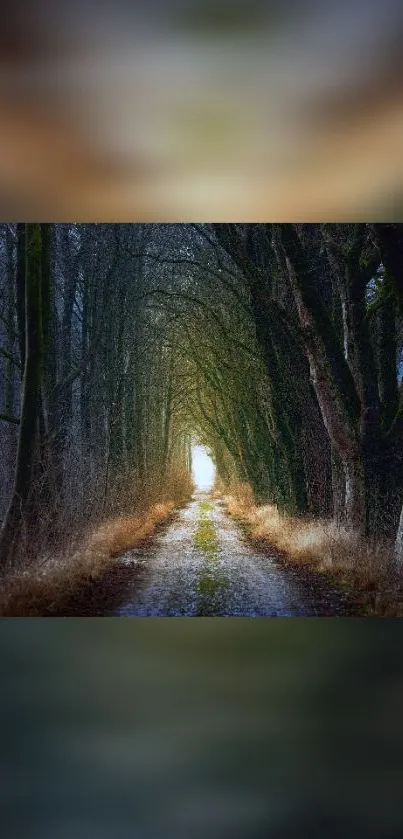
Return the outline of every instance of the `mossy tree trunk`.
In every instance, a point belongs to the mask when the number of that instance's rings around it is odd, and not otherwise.
[[[26,224],[25,232],[26,242],[25,283],[25,360],[22,390],[22,402],[18,446],[13,491],[0,536],[0,556],[3,565],[12,563],[17,553],[18,543],[25,527],[27,537],[34,532],[37,525],[36,516],[32,502],[32,481],[37,451],[37,438],[43,362],[43,334],[42,313],[41,230],[39,224]]]
[[[16,274],[15,284],[16,292],[16,309],[21,370],[21,375],[23,375],[25,362],[25,350],[26,334],[25,311],[26,277],[26,226],[23,222],[16,225],[17,245],[17,251]]]
[[[391,346],[390,325],[393,314],[391,310],[392,302],[389,296],[381,312],[382,322],[379,326],[380,334],[378,334],[379,346],[379,364],[383,365],[381,380],[384,393],[384,422],[387,426],[391,422],[388,433],[388,437],[396,452],[396,457],[394,461],[395,471],[395,484],[401,498],[403,479],[403,388],[400,384],[400,399],[397,390],[396,383],[391,374],[390,356],[393,351]],[[386,273],[386,281],[393,291],[399,317],[403,320],[403,232],[401,224],[374,224],[372,227]],[[399,568],[403,568],[403,508],[402,506],[395,542],[395,559]],[[387,398],[390,404],[388,408]]]
[[[358,429],[360,414],[360,404],[353,377],[345,359],[342,348],[336,336],[330,316],[318,293],[315,270],[308,258],[294,225],[283,223],[280,227],[280,237],[286,256],[290,279],[294,293],[311,373],[311,377],[323,418],[332,446],[341,459],[345,476],[345,520],[347,525],[364,532],[366,526],[365,467]]]
[[[316,476],[311,466],[315,458],[307,457],[306,444],[310,442],[310,431],[313,425],[317,431],[316,450],[320,444],[325,475],[330,471],[330,449],[326,441],[326,433],[319,408],[309,382],[309,370],[298,333],[298,323],[292,310],[293,301],[284,253],[273,225],[244,225],[242,230],[240,225],[219,225],[213,225],[218,241],[245,276],[250,297],[250,309],[256,332],[256,338],[261,351],[270,385],[270,411],[273,424],[276,430],[272,461],[275,465],[278,495],[281,504],[294,512],[316,511],[326,509],[331,499],[325,500],[323,492],[315,494]]]

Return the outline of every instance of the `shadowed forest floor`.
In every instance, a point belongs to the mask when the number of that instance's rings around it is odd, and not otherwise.
[[[162,526],[153,537],[130,551],[125,552],[103,578],[85,588],[63,607],[62,615],[169,616],[330,616],[354,614],[354,608],[346,593],[324,584],[317,574],[301,569],[283,568],[276,551],[262,551],[250,544],[241,528],[226,512],[223,502],[198,492],[177,514],[174,520]]]

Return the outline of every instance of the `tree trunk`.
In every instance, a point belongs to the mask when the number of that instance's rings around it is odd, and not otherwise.
[[[402,507],[398,529],[396,538],[395,547],[395,556],[396,564],[401,571],[403,567],[403,507]]]
[[[359,437],[358,425],[360,417],[360,405],[354,382],[342,349],[333,333],[333,327],[328,314],[317,293],[315,276],[293,224],[280,225],[282,243],[286,254],[288,267],[305,342],[306,351],[311,373],[311,377],[323,418],[332,446],[340,457],[344,470],[346,483],[345,502],[345,523],[361,532],[366,528],[365,472]]]
[[[345,511],[346,479],[342,461],[337,451],[333,446],[331,456],[332,478],[333,508],[333,516],[335,521],[338,526],[344,523],[345,517]]]
[[[41,290],[41,232],[39,224],[26,224],[25,313],[25,360],[20,428],[13,492],[0,535],[0,556],[3,564],[11,563],[17,552],[18,541],[21,537],[23,527],[26,527],[28,537],[33,532],[36,521],[30,506],[36,449],[43,356]]]
[[[23,375],[25,362],[25,345],[26,335],[25,312],[26,274],[26,225],[18,223],[17,226],[17,253],[16,276],[16,308],[18,329],[21,371],[21,376]]]
[[[4,392],[4,412],[3,417],[17,418],[19,408],[16,404],[16,386],[18,369],[14,361],[15,347],[14,322],[14,254],[15,248],[12,233],[7,229],[6,240],[7,274],[8,281],[7,298],[7,350],[8,356],[5,361],[6,370]],[[16,456],[18,435],[17,430],[18,422],[9,422],[6,431],[6,451],[5,464],[6,468],[5,483],[3,488],[4,498],[9,499]]]

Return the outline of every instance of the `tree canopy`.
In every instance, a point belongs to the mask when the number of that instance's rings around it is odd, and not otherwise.
[[[397,224],[4,224],[0,228],[1,287],[0,355],[1,375],[0,443],[2,448],[1,545],[4,562],[14,562],[22,539],[39,543],[56,536],[66,522],[82,521],[133,502],[150,484],[167,485],[182,470],[190,472],[192,442],[208,446],[222,482],[249,481],[257,501],[270,501],[295,514],[326,515],[375,537],[396,538],[403,497],[402,439],[403,429],[402,361],[403,227]]]

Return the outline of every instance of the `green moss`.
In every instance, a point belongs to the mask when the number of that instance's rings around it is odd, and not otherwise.
[[[236,522],[246,537],[250,537],[252,533],[254,528],[252,524],[246,519],[236,515],[232,515],[233,520]]]
[[[204,512],[205,513],[212,511],[212,505],[207,501],[203,501],[199,503],[199,509],[203,515]]]
[[[228,582],[219,567],[217,561],[219,550],[219,546],[216,527],[209,514],[214,510],[209,501],[202,501],[199,505],[199,516],[194,541],[197,549],[203,553],[205,560],[201,565],[198,586],[200,600],[198,610],[198,616],[214,614],[215,595],[226,587]]]
[[[209,516],[209,514],[213,509],[211,504],[207,501],[202,501],[199,505],[199,517],[198,524],[194,539],[196,547],[207,554],[212,558],[216,556],[218,549],[218,545],[216,528],[214,523]]]
[[[197,548],[214,557],[217,553],[218,547],[216,531],[214,524],[210,519],[202,518],[199,522],[197,530],[195,534],[194,539]]]
[[[41,228],[39,224],[27,224],[27,247],[32,253],[32,257],[40,260],[41,256],[42,242],[41,232]]]
[[[199,580],[199,591],[201,594],[211,596],[215,594],[221,584],[217,577],[206,574]]]

